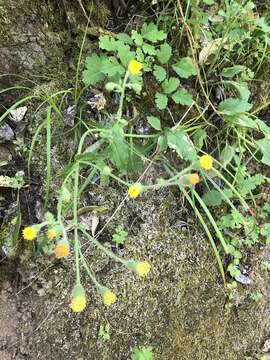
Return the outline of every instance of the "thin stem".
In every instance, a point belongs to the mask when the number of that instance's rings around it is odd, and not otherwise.
[[[212,215],[203,201],[194,188],[191,190],[195,197],[199,202],[206,215],[214,228],[219,239],[226,254],[228,254],[228,247],[226,242],[214,219]]]
[[[81,249],[79,249],[80,259],[87,273],[95,285],[99,290],[102,289],[102,285],[97,281],[95,276],[94,274],[88,265],[81,251]]]
[[[47,208],[48,203],[50,186],[51,176],[51,120],[52,108],[51,104],[48,108],[47,112],[46,125],[46,160],[47,164],[46,179],[46,184],[45,203],[45,208]]]
[[[120,262],[126,266],[127,265],[127,261],[121,258],[116,255],[110,250],[105,247],[97,240],[93,237],[89,235],[85,229],[81,227],[79,227],[79,230],[83,232],[90,241],[92,242],[101,250],[108,256],[114,259],[115,261]]]
[[[222,262],[218,249],[212,236],[209,229],[202,216],[200,212],[196,206],[194,202],[185,189],[179,187],[179,188],[183,193],[185,197],[186,198],[193,209],[196,215],[199,219],[201,224],[203,227],[207,235],[214,252],[218,265],[224,284],[225,285],[226,285],[226,281],[224,268]]]
[[[129,76],[129,72],[127,69],[122,85],[121,93],[120,97],[119,106],[116,118],[116,119],[118,123],[121,119],[122,118],[123,106],[125,91],[126,84]]]
[[[74,230],[74,246],[75,250],[76,270],[76,284],[80,285],[80,270],[79,257],[80,245],[78,237],[78,224],[77,211],[78,195],[79,175],[79,165],[80,164],[76,163],[75,168],[74,190],[73,205],[73,210]]]

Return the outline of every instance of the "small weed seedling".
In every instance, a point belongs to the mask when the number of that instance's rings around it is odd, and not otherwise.
[[[140,347],[135,347],[133,351],[131,356],[131,360],[153,360],[153,355],[152,348],[150,347],[138,346]]]
[[[111,340],[110,339],[110,324],[108,323],[105,325],[100,325],[99,330],[99,337],[103,343],[104,342]]]

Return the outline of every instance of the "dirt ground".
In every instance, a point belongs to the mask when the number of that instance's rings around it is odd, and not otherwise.
[[[130,359],[131,349],[138,345],[152,346],[157,360],[214,360],[218,359],[235,360],[244,360],[247,355],[253,360],[268,339],[270,327],[269,303],[270,287],[267,271],[262,271],[259,267],[259,261],[270,257],[270,249],[255,250],[250,255],[250,262],[246,269],[253,282],[249,285],[240,285],[235,295],[235,305],[229,311],[225,310],[226,296],[211,249],[206,239],[196,229],[196,225],[181,206],[175,194],[166,191],[149,198],[145,195],[137,201],[128,200],[118,213],[114,221],[104,234],[103,242],[114,226],[121,221],[129,231],[129,238],[123,249],[119,250],[120,254],[127,258],[145,258],[152,263],[151,276],[143,281],[127,271],[120,265],[113,262],[92,247],[88,251],[88,259],[102,283],[108,286],[118,294],[118,302],[108,309],[103,306],[89,279],[83,275],[83,282],[87,290],[88,304],[86,311],[80,315],[72,314],[69,308],[70,293],[73,285],[74,273],[72,258],[65,261],[56,261],[52,259],[33,259],[25,263],[21,260],[16,265],[11,261],[2,261],[1,266],[1,294],[0,318],[2,359],[58,359],[123,360]],[[109,205],[120,201],[119,195],[113,192],[99,196],[100,201]],[[110,323],[110,339],[103,343],[98,334],[100,325]],[[256,302],[251,300],[250,293],[258,290],[263,294],[263,298]],[[101,221],[102,224],[111,213],[107,213]],[[106,242],[106,246],[112,245]]]

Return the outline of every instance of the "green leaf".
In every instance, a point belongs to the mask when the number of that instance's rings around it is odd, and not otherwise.
[[[204,140],[205,140],[207,136],[207,132],[203,129],[198,129],[193,136],[193,138],[194,146],[199,149],[202,149]]]
[[[130,45],[133,45],[133,43],[132,39],[128,34],[124,33],[118,33],[116,36],[117,39],[123,43]]]
[[[250,96],[250,92],[248,88],[247,83],[242,82],[242,83],[237,82],[233,81],[225,81],[223,82],[226,87],[228,87],[232,88],[237,91],[238,95],[240,98],[240,99],[248,101],[248,100]]]
[[[103,50],[110,51],[116,51],[119,43],[119,41],[117,41],[113,38],[107,35],[104,35],[99,37],[99,48]]]
[[[207,5],[211,5],[215,4],[215,1],[213,0],[203,0],[203,2]]]
[[[172,50],[171,46],[167,43],[165,43],[161,45],[159,50],[157,50],[157,57],[160,63],[162,64],[166,64],[170,59],[172,54]]]
[[[117,246],[122,244],[123,245],[126,239],[128,234],[124,229],[122,225],[118,225],[116,229],[114,234],[113,235],[112,241],[114,241],[115,242]]]
[[[224,148],[221,153],[220,160],[220,161],[225,168],[231,161],[232,160],[235,153],[235,147],[228,144],[224,147]]]
[[[222,73],[221,71],[221,76],[229,78],[233,78],[236,75],[242,72],[246,69],[246,67],[241,65],[235,65],[235,66],[223,68]]]
[[[154,55],[156,55],[156,50],[154,46],[149,44],[143,44],[142,48],[145,54]]]
[[[160,110],[162,110],[166,108],[168,103],[168,97],[165,95],[161,93],[157,92],[156,91],[155,98],[155,102],[157,106]]]
[[[154,116],[147,116],[147,120],[150,125],[155,129],[159,131],[160,129],[161,131],[161,126],[160,119]]]
[[[131,37],[137,46],[142,46],[143,42],[143,38],[142,35],[137,32],[138,31],[132,30]]]
[[[252,104],[248,103],[247,101],[235,98],[229,98],[227,99],[226,99],[220,103],[218,108],[219,112],[225,115],[233,115],[249,111],[252,107]]]
[[[270,26],[268,24],[266,19],[264,18],[266,17],[258,17],[256,21],[256,25],[265,33],[269,33],[270,31]]]
[[[159,31],[156,24],[152,23],[146,24],[148,23],[144,23],[141,30],[141,35],[142,33],[143,38],[148,40],[151,42],[155,43],[162,40],[166,39],[167,35],[164,31]]]
[[[253,176],[250,176],[241,180],[237,181],[238,188],[241,195],[245,197],[248,194],[257,188],[257,187],[265,182],[265,176],[259,173]]]
[[[111,144],[110,148],[111,158],[114,163],[118,168],[119,170],[123,171],[127,171],[127,170],[129,166],[130,154],[130,150],[128,145],[126,141],[125,140],[123,128],[119,125],[115,124],[111,130]]]
[[[158,147],[160,152],[163,152],[167,150],[168,146],[167,141],[167,137],[163,135],[161,135],[160,137],[159,135],[158,142]]]
[[[188,136],[183,130],[179,129],[174,132],[172,131],[168,131],[167,136],[167,140],[168,146],[172,149],[174,149],[183,160],[188,160],[193,161],[197,159],[197,155],[196,151],[192,142]]]
[[[110,77],[112,77],[118,74],[121,75],[122,75],[125,73],[125,69],[124,68],[118,61],[116,57],[110,57],[106,59],[103,61],[102,72]]]
[[[256,144],[259,148],[262,153],[263,157],[262,156],[261,162],[269,166],[270,166],[270,137],[268,134],[266,137],[260,140],[255,141]]]
[[[213,189],[204,194],[203,199],[204,203],[208,206],[219,206],[225,199],[225,202],[228,197],[229,199],[233,197],[233,195],[232,190],[224,188],[222,192],[215,189]]]
[[[165,69],[163,67],[156,65],[155,64],[153,74],[157,80],[161,82],[165,79],[167,74]]]
[[[266,236],[266,237],[270,236],[270,223],[265,223],[262,227],[260,231],[261,235]]]
[[[141,347],[135,347],[131,356],[131,360],[153,360],[153,355],[152,348],[150,347],[143,347],[139,346]]]
[[[169,94],[175,91],[179,85],[180,83],[179,79],[174,77],[172,77],[168,79],[170,80],[166,80],[162,83],[162,87],[165,93],[168,94]]]
[[[145,56],[141,48],[137,48],[136,51],[136,57],[139,62],[143,63],[145,59]],[[144,69],[145,71],[145,66]]]
[[[232,124],[237,125],[242,127],[246,127],[256,129],[258,129],[258,126],[255,120],[254,120],[250,117],[247,115],[243,113],[240,113],[235,115],[226,117],[226,120]]]
[[[172,98],[176,104],[178,104],[190,106],[193,102],[192,95],[185,89],[183,88],[179,90],[172,95]]]
[[[214,189],[207,192],[207,193],[203,195],[203,198],[202,198],[204,202],[207,206],[218,206],[222,203],[223,199],[222,194],[217,190]]]
[[[98,56],[98,55],[95,54],[91,56],[86,58],[86,70],[83,71],[83,80],[86,86],[93,85],[94,85],[98,82],[104,79],[104,75],[102,71],[102,70],[104,63],[104,58]]]
[[[266,134],[270,135],[270,127],[263,121],[257,118],[256,117],[255,121],[258,126],[259,130],[265,135],[268,135]]]
[[[174,70],[179,76],[183,78],[187,78],[193,75],[196,75],[197,73],[196,67],[195,66],[191,58],[190,57],[186,57],[184,58],[183,58],[177,63],[172,66]]]
[[[135,52],[131,51],[130,50],[130,46],[128,45],[121,44],[118,48],[118,56],[121,62],[124,67],[128,67],[127,66],[129,62],[129,61],[135,58]]]

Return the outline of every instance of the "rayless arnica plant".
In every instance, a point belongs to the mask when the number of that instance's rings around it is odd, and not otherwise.
[[[244,225],[244,217],[236,207],[232,197],[240,203],[244,212],[249,211],[249,205],[236,187],[233,181],[229,181],[231,174],[218,159],[201,150],[203,146],[195,146],[189,134],[199,132],[207,123],[201,125],[206,109],[202,109],[184,86],[184,81],[197,75],[199,70],[193,58],[173,56],[173,49],[166,40],[167,34],[152,23],[145,23],[140,30],[133,30],[131,36],[122,32],[114,37],[106,35],[100,37],[99,46],[102,54],[93,54],[86,59],[86,68],[83,73],[84,88],[79,92],[76,84],[76,103],[87,87],[102,83],[107,92],[115,92],[120,100],[116,114],[108,114],[105,122],[86,122],[80,113],[79,122],[82,130],[77,149],[72,162],[66,169],[59,195],[56,216],[48,211],[40,224],[34,224],[23,229],[23,236],[26,241],[36,240],[44,245],[51,244],[52,250],[57,258],[69,257],[71,246],[74,250],[76,277],[70,305],[73,312],[80,312],[85,309],[87,301],[85,289],[81,280],[81,268],[86,271],[107,307],[111,305],[117,300],[117,295],[110,289],[98,281],[83,252],[82,240],[85,238],[92,243],[102,252],[143,278],[148,275],[151,265],[147,262],[121,258],[99,242],[94,232],[90,233],[78,218],[78,208],[81,196],[97,172],[105,185],[111,180],[126,187],[129,198],[136,199],[140,194],[170,186],[177,186],[185,197],[204,228],[215,254],[222,277],[225,283],[225,274],[221,257],[221,252],[237,257],[237,250],[230,245],[214,218],[206,203],[195,188],[198,183],[205,183],[207,188],[212,187],[227,204]],[[149,75],[156,82],[155,103],[158,113],[166,109],[169,103],[191,107],[195,106],[200,115],[193,121],[182,125],[181,120],[170,128],[162,127],[162,120],[154,114],[148,114],[147,120],[154,133],[148,134],[135,134],[133,119],[127,120],[123,112],[125,100],[129,100],[134,95],[139,99],[143,96],[142,91]],[[164,169],[164,178],[158,178],[151,184],[144,184],[142,180],[134,182],[127,181],[126,175],[143,167],[143,161],[152,149],[152,156],[157,155]],[[50,96],[46,121],[40,125],[47,129],[47,181],[51,178],[50,138],[51,120],[51,111],[61,112]],[[182,160],[183,167],[179,170],[168,161],[165,152],[171,150]],[[227,101],[219,111],[220,116],[228,116],[228,106],[232,104]],[[113,238],[118,243],[123,242],[125,237],[123,231]],[[81,181],[80,173],[86,169],[90,172],[86,179]],[[211,227],[213,228],[221,246],[216,244]],[[138,142],[143,139],[147,142],[147,146],[143,146]],[[49,187],[47,182],[46,200],[48,199]],[[197,139],[200,144],[203,139]],[[90,147],[88,139],[92,141]]]

